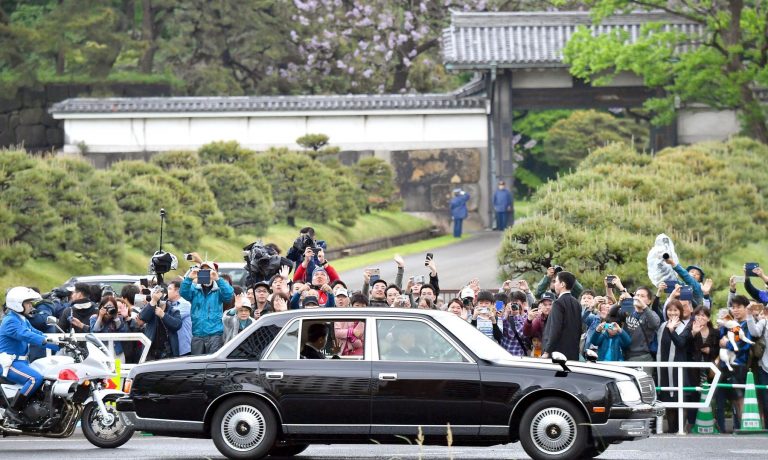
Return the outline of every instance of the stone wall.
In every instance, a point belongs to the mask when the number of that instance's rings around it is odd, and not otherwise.
[[[486,201],[487,179],[486,148],[449,148],[446,149],[393,151],[387,156],[396,173],[396,180],[403,202],[403,210],[410,212],[427,213],[435,216],[434,221],[444,227],[448,226],[450,222],[449,202],[453,196],[452,189],[459,187],[470,193],[468,229],[478,229],[488,225],[486,216],[488,207]]]
[[[55,83],[33,88],[22,88],[14,95],[0,94],[0,148],[19,145],[23,145],[28,151],[40,151],[62,148],[64,140],[63,121],[53,119],[47,112],[51,105],[69,98],[80,97],[138,97],[171,96],[171,87],[167,84],[130,84],[126,83],[90,84]]]

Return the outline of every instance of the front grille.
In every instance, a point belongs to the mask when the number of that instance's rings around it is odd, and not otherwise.
[[[646,375],[639,379],[639,385],[641,393],[641,398],[644,403],[650,404],[656,401],[656,397],[655,382],[651,377]]]

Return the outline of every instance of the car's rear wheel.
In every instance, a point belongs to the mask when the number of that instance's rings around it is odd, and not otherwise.
[[[274,445],[277,433],[276,417],[270,408],[261,401],[247,397],[235,397],[222,403],[213,416],[211,427],[211,436],[218,450],[226,457],[232,459],[259,459],[267,456]]]
[[[587,447],[588,435],[583,415],[576,405],[562,398],[550,397],[535,402],[525,411],[520,421],[519,436],[522,445],[527,454],[535,460],[559,460],[579,458]]]
[[[306,450],[309,446],[309,444],[304,444],[282,445],[276,444],[269,452],[269,456],[280,457],[292,457],[297,455],[301,453]]]

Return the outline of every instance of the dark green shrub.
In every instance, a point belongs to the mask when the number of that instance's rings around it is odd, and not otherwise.
[[[736,139],[726,143],[710,143],[664,150],[654,157],[644,156],[619,145],[612,145],[592,152],[575,172],[543,187],[536,193],[532,209],[532,217],[507,231],[498,257],[504,277],[526,274],[540,275],[550,263],[556,263],[574,271],[586,286],[601,288],[603,276],[612,273],[619,274],[629,287],[648,283],[646,257],[656,235],[663,232],[671,236],[683,263],[696,263],[707,267],[708,274],[714,278],[727,279],[728,274],[719,273],[721,260],[734,248],[762,239],[768,215],[764,190],[768,175],[764,165],[768,157],[768,147],[751,141]]]

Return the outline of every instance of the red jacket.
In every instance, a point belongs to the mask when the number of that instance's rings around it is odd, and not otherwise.
[[[328,275],[329,279],[329,285],[335,281],[341,279],[336,271],[330,264],[326,264],[323,268],[324,268]],[[294,282],[299,281],[304,283],[306,273],[306,269],[303,265],[299,264],[294,274],[293,279]],[[311,275],[310,278],[307,282],[311,282]]]

